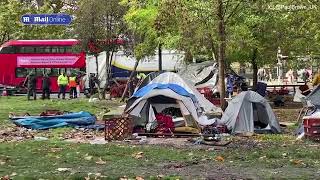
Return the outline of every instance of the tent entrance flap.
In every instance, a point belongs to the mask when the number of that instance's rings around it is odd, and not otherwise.
[[[155,96],[150,98],[149,101],[150,103],[157,104],[163,104],[165,101],[165,104],[174,104],[176,103],[176,99],[175,99],[168,97],[167,97],[163,95],[158,95],[160,96]]]
[[[266,111],[264,106],[262,104],[256,103],[252,103],[253,108],[253,112],[254,128],[257,129],[263,129],[267,127],[268,125],[268,116],[267,111]]]

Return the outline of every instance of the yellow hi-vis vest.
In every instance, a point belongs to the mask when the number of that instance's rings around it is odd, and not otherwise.
[[[68,83],[68,77],[66,76],[61,75],[59,76],[57,81],[58,85],[67,85]]]

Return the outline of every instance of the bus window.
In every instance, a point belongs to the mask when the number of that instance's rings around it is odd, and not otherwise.
[[[29,73],[28,69],[26,68],[16,68],[15,74],[17,78],[19,78],[26,77]]]
[[[66,73],[66,68],[60,68],[59,70],[59,74],[64,73]]]
[[[59,51],[59,47],[54,46],[53,48],[52,46],[51,52],[54,53],[58,53]]]
[[[45,68],[44,71],[45,74],[49,76],[50,76],[51,72],[52,72],[51,69],[52,68]]]
[[[35,49],[36,54],[37,53],[45,53],[45,47],[41,46],[37,47]]]
[[[51,70],[50,68],[50,74],[48,71],[48,76],[59,76],[59,68],[52,68]]]
[[[66,53],[72,53],[72,47],[71,46],[67,46],[66,49]]]
[[[72,71],[72,69],[68,68],[66,69],[66,73],[69,77],[71,75]]]
[[[19,53],[34,53],[35,51],[35,47],[29,46],[27,46],[23,47],[25,46],[19,48]]]
[[[0,54],[11,54],[15,53],[14,48],[13,46],[7,46],[9,47],[4,47],[0,49]]]
[[[44,53],[51,53],[51,47],[49,46],[45,47],[44,48]]]
[[[66,48],[62,46],[60,47],[59,48],[59,53],[65,53],[66,52]]]
[[[44,68],[37,68],[35,72],[36,72],[36,76],[43,76],[44,70]]]

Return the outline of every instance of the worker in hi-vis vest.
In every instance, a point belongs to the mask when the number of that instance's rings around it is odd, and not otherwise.
[[[59,76],[57,81],[59,88],[58,98],[60,98],[61,93],[62,95],[62,99],[65,99],[66,88],[68,84],[68,78],[65,74],[65,72],[62,72],[60,76]]]
[[[76,90],[77,86],[77,81],[76,83],[77,77],[75,75],[71,75],[69,78],[70,95],[71,100],[73,98],[77,98],[77,88]]]

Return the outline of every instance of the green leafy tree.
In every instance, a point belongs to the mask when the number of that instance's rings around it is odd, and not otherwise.
[[[123,21],[123,16],[126,12],[126,8],[119,4],[119,0],[94,0],[96,1],[88,0],[80,0],[78,4],[78,8],[76,12],[76,18],[74,27],[74,31],[77,37],[77,38],[81,40],[82,44],[81,48],[86,50],[90,54],[94,55],[96,57],[97,75],[98,73],[98,66],[97,57],[99,52],[106,51],[107,55],[106,62],[107,78],[105,90],[111,77],[111,63],[113,52],[117,50],[118,46],[115,42],[120,34],[126,33],[125,29],[125,25]],[[104,92],[102,96],[104,99]]]
[[[168,45],[172,44],[186,52],[186,60],[190,62],[195,55],[206,54],[206,56],[214,60],[218,60],[219,66],[219,77],[224,77],[219,79],[219,84],[220,92],[225,92],[225,84],[224,80],[226,59],[225,56],[227,41],[228,35],[227,37],[226,29],[229,19],[236,15],[238,12],[239,7],[244,1],[231,0],[225,1],[220,0],[216,1],[178,0],[176,1],[172,0],[165,0],[160,3],[160,7],[161,13],[158,14],[159,18],[164,25],[162,31],[163,36],[162,39],[168,40]],[[224,93],[220,93],[222,107],[225,107]],[[174,40],[172,42],[168,39]]]
[[[68,38],[72,37],[72,34],[67,32],[70,32],[70,27],[68,26],[37,25],[25,25],[20,22],[21,15],[33,13],[35,14],[42,13],[71,13],[71,7],[74,8],[74,4],[69,0],[56,0],[52,1],[48,0],[43,0],[38,4],[32,1],[6,0],[2,0],[0,3],[0,42],[2,43],[11,39],[55,39]]]

